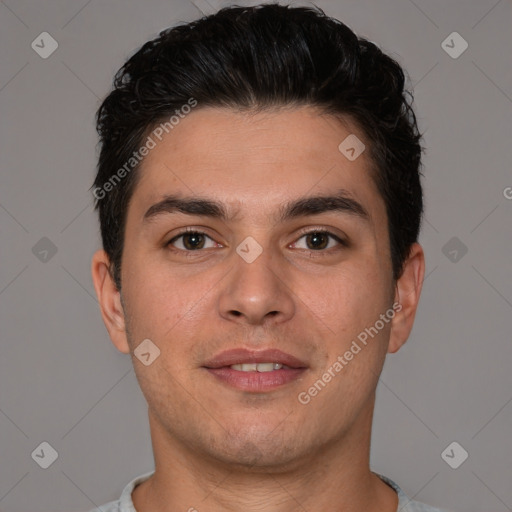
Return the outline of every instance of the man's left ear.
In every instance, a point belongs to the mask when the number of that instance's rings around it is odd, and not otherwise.
[[[409,255],[403,265],[403,271],[396,283],[395,300],[394,308],[396,313],[391,323],[391,327],[390,338],[388,348],[388,353],[396,353],[407,340],[412,329],[417,308],[421,292],[425,270],[425,261],[423,249],[420,244],[414,243],[411,247]]]

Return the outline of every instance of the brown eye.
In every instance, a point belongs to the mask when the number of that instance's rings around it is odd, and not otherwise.
[[[175,237],[168,242],[168,245],[172,245],[180,250],[187,251],[192,251],[201,249],[205,248],[205,244],[207,239],[208,239],[215,243],[211,238],[204,233],[197,231],[187,231],[180,234]],[[176,242],[181,239],[183,240],[180,243],[176,244]]]
[[[295,247],[313,251],[320,251],[331,248],[336,246],[336,244],[341,245],[346,245],[342,239],[330,232],[321,230],[315,230],[303,234],[298,240],[305,239],[306,241],[305,247],[297,247],[298,241],[293,244]],[[334,244],[330,243],[332,241],[336,242]]]
[[[322,232],[313,232],[306,235],[307,244],[309,248],[316,250],[320,249],[324,249],[328,246],[329,242],[329,237],[326,233]]]

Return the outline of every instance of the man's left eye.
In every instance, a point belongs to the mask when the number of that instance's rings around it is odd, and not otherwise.
[[[330,232],[326,231],[319,230],[315,230],[304,234],[298,239],[300,240],[304,238],[306,241],[306,247],[297,247],[299,248],[303,248],[307,250],[311,250],[315,251],[332,248],[333,244],[328,243],[333,240],[341,245],[346,245],[344,241],[339,237]],[[296,247],[298,242],[291,244]]]

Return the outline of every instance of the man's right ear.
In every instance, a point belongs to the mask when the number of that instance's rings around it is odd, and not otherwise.
[[[120,293],[115,284],[109,271],[110,261],[107,254],[104,250],[98,250],[93,256],[91,269],[93,282],[98,299],[102,316],[104,322],[112,342],[119,351],[126,354],[130,352],[129,346],[126,333],[125,314],[122,306]]]

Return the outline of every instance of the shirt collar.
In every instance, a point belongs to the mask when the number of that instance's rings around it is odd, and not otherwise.
[[[136,512],[132,499],[132,493],[136,486],[149,479],[153,475],[155,471],[153,470],[137,477],[127,484],[123,490],[120,499],[120,512]],[[375,474],[382,480],[392,488],[393,488],[398,495],[399,502],[397,510],[399,511],[404,509],[407,504],[411,501],[403,491],[394,481],[383,475],[376,473]]]

